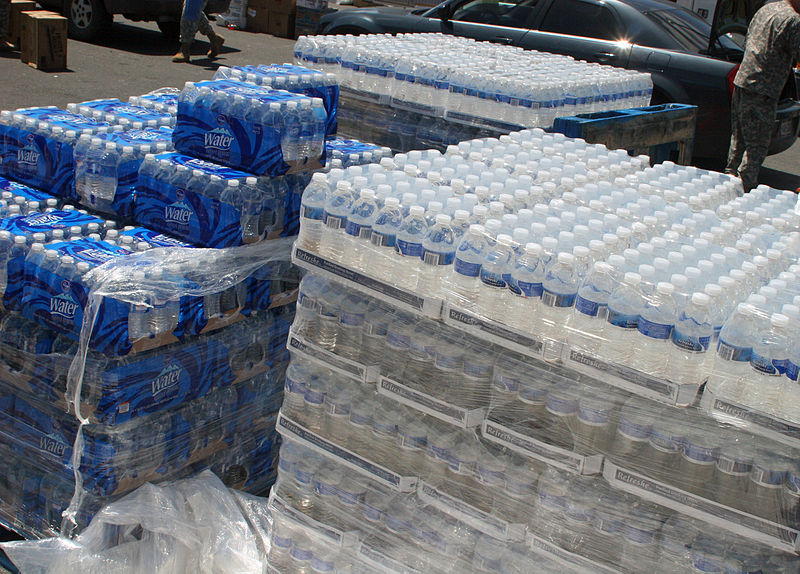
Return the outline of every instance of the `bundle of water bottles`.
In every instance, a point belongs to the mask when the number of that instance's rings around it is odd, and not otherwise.
[[[163,113],[168,113],[175,116],[177,112],[178,98],[180,94],[180,89],[168,87],[164,87],[140,96],[130,96],[129,103],[133,105]]]
[[[274,90],[232,80],[216,80],[196,83],[187,82],[179,98],[177,118],[174,134],[175,149],[188,155],[246,171],[253,174],[275,176],[317,169],[324,163],[324,143],[329,116],[322,100],[281,90]]]
[[[62,197],[71,197],[73,192],[74,165],[73,160],[73,149],[81,135],[93,136],[121,131],[122,127],[99,121],[52,107],[0,111],[0,175]]]
[[[337,113],[339,97],[339,89],[338,78],[332,73],[324,74],[316,70],[290,64],[274,65],[220,67],[214,75],[214,79],[232,79],[242,82],[246,82],[274,90],[282,90],[322,99],[328,118],[326,130],[326,137],[333,137],[337,132]]]
[[[123,219],[132,218],[134,207],[134,197],[139,167],[147,154],[160,153],[172,150],[172,129],[167,127],[155,129],[132,129],[128,131],[94,135],[82,134],[73,149],[74,176],[74,192],[67,197],[98,212]]]
[[[175,119],[174,115],[167,112],[162,112],[123,102],[115,98],[110,99],[103,99],[67,104],[68,112],[79,114],[115,125],[120,125],[125,130],[131,129],[140,130],[147,128],[154,129],[161,127],[174,127]]]
[[[484,118],[525,127],[551,127],[555,118],[583,113],[649,105],[653,85],[649,74],[574,60],[568,56],[533,51],[444,34],[374,34],[359,36],[301,36],[295,44],[294,57],[298,64],[336,75],[342,86],[388,100],[395,106],[463,119],[471,117]],[[483,72],[487,69],[493,70],[490,76]]]

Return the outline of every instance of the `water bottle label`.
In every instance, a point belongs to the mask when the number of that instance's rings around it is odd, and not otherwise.
[[[573,306],[577,297],[577,293],[571,293],[561,294],[550,291],[546,289],[543,289],[542,298],[542,304],[549,307],[566,308]]]
[[[319,207],[312,207],[304,205],[301,208],[301,217],[306,219],[317,220],[322,220],[324,213],[324,209]]]
[[[340,229],[346,226],[347,222],[346,217],[342,216],[335,216],[325,213],[324,216],[324,222],[327,228],[334,230]]]
[[[389,234],[377,231],[373,229],[370,240],[373,245],[377,247],[395,247],[396,241],[396,234]]]
[[[520,387],[519,399],[524,403],[538,405],[542,405],[545,403],[547,395],[549,391],[546,387],[541,387],[522,384]]]
[[[516,393],[519,391],[520,383],[519,379],[499,374],[495,374],[494,379],[494,386],[502,392],[509,393]]]
[[[638,330],[641,334],[654,339],[660,340],[664,340],[668,339],[672,330],[672,325],[662,324],[650,321],[640,316],[638,323]]]
[[[305,395],[305,385],[303,382],[299,381],[288,375],[288,372],[285,379],[287,387],[290,393],[299,394]]]
[[[772,360],[768,357],[763,356],[753,351],[751,355],[750,365],[758,372],[768,375],[776,376],[781,374],[781,373]]]
[[[455,252],[436,252],[425,249],[424,248],[421,257],[423,264],[431,266],[444,266],[452,264],[455,258]]]
[[[684,456],[691,461],[696,464],[708,465],[715,464],[718,456],[718,449],[714,447],[709,447],[687,443],[684,444],[683,451]]]
[[[387,70],[372,66],[366,66],[365,70],[367,74],[376,75],[383,77],[385,77],[388,75]]]
[[[319,495],[324,496],[337,496],[338,490],[335,483],[330,484],[318,479],[314,481],[315,489]]]
[[[350,417],[350,422],[354,425],[361,427],[366,427],[364,426],[372,427],[372,420],[370,412],[360,412],[351,410]],[[357,431],[360,432],[367,432],[365,431]]]
[[[578,295],[576,299],[575,307],[578,312],[591,317],[601,316],[605,310],[606,306],[599,302],[589,300]]]
[[[455,272],[463,276],[470,277],[478,277],[480,273],[481,269],[481,263],[473,263],[465,261],[456,257],[455,259],[454,268]]]
[[[790,380],[794,381],[798,381],[798,375],[800,372],[800,367],[792,361],[788,361],[786,368],[786,375]]]
[[[340,321],[343,325],[350,326],[359,327],[363,325],[364,319],[364,313],[351,312],[342,310],[340,314]]]
[[[610,407],[605,405],[599,406],[581,403],[579,403],[578,414],[578,418],[583,422],[592,425],[606,425],[609,421],[610,411]]]
[[[311,388],[306,387],[305,393],[304,397],[307,404],[317,406],[321,406],[324,404],[325,392],[323,391],[317,391]]]
[[[787,373],[790,363],[788,359],[773,359],[772,363],[774,367],[775,367],[779,374],[783,375]]]
[[[727,343],[720,338],[718,343],[717,356],[722,360],[740,362],[749,362],[752,354],[752,348],[748,347],[738,347]]]
[[[447,355],[440,353],[436,354],[435,364],[437,368],[448,371],[459,370],[462,365],[462,355]]]
[[[437,89],[445,90],[449,90],[449,82],[447,81],[441,80],[437,80],[433,82],[434,87]]]
[[[559,416],[574,414],[577,409],[577,398],[566,396],[560,396],[554,392],[547,395],[546,404],[546,410],[552,414]]]
[[[486,269],[487,268],[482,268],[480,272],[480,276],[481,282],[485,285],[492,287],[505,289],[508,286],[502,274],[493,272]]]
[[[398,429],[399,446],[409,449],[420,450],[425,450],[426,446],[427,436],[424,435],[420,436],[415,436],[403,429]]]
[[[350,410],[350,403],[344,402],[335,402],[328,397],[326,397],[325,402],[325,409],[327,414],[331,416],[349,416]]]
[[[541,298],[543,293],[543,287],[542,283],[538,282],[529,282],[517,280],[516,283],[518,287],[522,293],[527,298]]]
[[[423,251],[422,244],[414,242],[413,243],[398,239],[396,242],[396,251],[403,256],[408,257],[412,257],[417,258],[421,257]]]
[[[539,500],[542,507],[551,511],[566,511],[568,504],[566,497],[557,495],[540,490],[538,494]]]
[[[351,221],[347,221],[345,230],[347,234],[364,240],[370,240],[372,233],[372,227],[368,225],[359,224]]]
[[[633,330],[638,328],[639,315],[631,314],[626,314],[614,311],[613,309],[609,307],[607,320],[610,324],[620,328],[629,329]]]
[[[465,357],[464,362],[463,371],[465,375],[475,378],[490,378],[493,369],[492,364],[480,363],[472,361]]]
[[[618,432],[628,438],[641,441],[649,438],[652,430],[652,426],[648,421],[639,422],[628,417],[622,416],[618,425]]]

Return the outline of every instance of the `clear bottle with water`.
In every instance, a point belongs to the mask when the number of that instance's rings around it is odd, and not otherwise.
[[[575,258],[572,253],[561,252],[554,263],[548,266],[542,283],[543,287],[542,300],[540,307],[544,336],[557,341],[565,341],[566,328],[576,300],[580,282],[580,278],[575,268]],[[545,360],[554,360],[560,357],[560,346],[547,344],[545,350]]]
[[[472,224],[460,242],[456,251],[453,270],[448,287],[448,299],[457,305],[469,310],[476,307],[480,290],[480,272],[488,247],[485,228],[478,224]]]
[[[752,368],[749,377],[745,380],[742,397],[742,402],[747,405],[771,414],[778,412],[785,375],[788,364],[790,340],[788,334],[789,318],[782,314],[776,313],[771,315],[769,323],[765,324],[755,330],[750,364]]]
[[[540,324],[536,319],[539,313],[546,269],[542,246],[537,243],[530,242],[525,245],[524,252],[517,257],[511,268],[509,288],[512,295],[505,321],[511,326],[528,331],[533,331],[532,327]]]
[[[612,293],[618,284],[615,272],[611,265],[603,261],[596,261],[592,270],[583,281],[578,291],[573,312],[569,320],[567,333],[569,344],[574,347],[592,353],[597,353],[603,341],[605,325],[608,312],[608,301]]]
[[[322,255],[339,263],[344,258],[347,245],[347,237],[345,231],[347,221],[354,199],[352,188],[350,183],[346,181],[340,181],[333,192],[329,193],[326,199],[323,217],[324,224],[321,248]]]
[[[371,249],[369,256],[370,262],[368,266],[372,275],[378,278],[385,279],[391,277],[393,273],[393,264],[395,260],[395,252],[398,233],[403,223],[403,215],[400,205],[400,201],[395,197],[387,197],[383,206],[377,214],[373,223],[370,239]]]
[[[711,299],[704,293],[694,292],[687,307],[679,312],[671,337],[671,343],[668,358],[670,380],[679,384],[702,384],[708,376],[708,350],[713,332],[708,306]]]
[[[497,321],[504,321],[509,311],[511,294],[507,286],[511,275],[511,266],[514,254],[512,246],[513,241],[511,237],[501,233],[490,247],[485,251],[485,255],[480,268],[480,288],[477,308],[484,316]]]
[[[631,363],[632,367],[656,377],[662,378],[668,374],[668,365],[667,358],[671,333],[677,318],[677,310],[673,295],[674,287],[670,282],[659,282],[653,295],[645,299],[638,323],[639,336],[637,337]]]
[[[350,248],[343,253],[342,263],[360,271],[366,271],[369,267],[371,247],[372,226],[378,214],[378,206],[375,200],[375,190],[365,188],[360,190],[359,198],[353,202],[344,231],[349,237]]]
[[[422,264],[420,268],[417,290],[427,296],[438,297],[442,295],[442,280],[447,276],[454,261],[456,248],[454,232],[450,224],[451,218],[445,214],[438,214],[433,226],[428,229],[422,241],[422,251],[420,257]]]
[[[626,272],[623,278],[622,284],[612,292],[608,302],[608,316],[604,331],[605,340],[601,348],[603,356],[612,363],[628,366],[631,360],[633,349],[639,335],[638,330],[638,322],[643,306],[643,297],[639,288],[641,281],[641,277],[638,273]]]
[[[734,312],[725,323],[720,333],[712,369],[710,373],[707,386],[709,391],[715,396],[736,402],[741,400],[745,382],[751,374],[750,360],[752,353],[752,332],[754,328],[753,316],[756,311],[754,307],[748,303],[744,302],[738,304]]]

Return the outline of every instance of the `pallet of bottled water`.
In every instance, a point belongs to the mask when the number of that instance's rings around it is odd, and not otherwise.
[[[132,129],[127,131],[93,135],[81,134],[73,150],[74,177],[74,189],[67,198],[97,212],[123,219],[129,219],[133,216],[134,200],[134,192],[136,187],[139,167],[147,154],[162,153],[172,150],[172,129],[167,127],[155,129]]]
[[[326,165],[323,171],[327,172],[333,169],[341,169],[353,166],[359,166],[374,163],[378,163],[385,157],[391,157],[392,154],[389,148],[380,146],[355,139],[333,138],[326,141]]]
[[[168,112],[164,112],[123,102],[116,98],[87,101],[80,103],[71,103],[67,105],[67,111],[78,114],[114,125],[120,125],[125,130],[156,129],[162,127],[173,127],[175,123],[175,115]]]
[[[0,111],[0,175],[55,195],[63,197],[71,197],[73,192],[74,171],[73,150],[82,134],[91,136],[122,131],[121,127],[52,107]]]
[[[322,99],[328,118],[326,129],[326,139],[335,136],[337,132],[337,114],[339,98],[339,90],[338,79],[334,74],[328,73],[323,74],[319,70],[288,64],[283,64],[238,66],[230,67],[220,67],[215,74],[213,79],[231,79],[256,85],[273,90],[282,90],[305,95],[309,97]]]
[[[555,118],[583,113],[648,106],[652,92],[652,81],[649,74],[576,60],[569,56],[533,51],[444,34],[374,34],[358,36],[300,36],[294,46],[294,59],[298,64],[336,75],[343,89],[355,97],[469,124],[487,123],[512,129],[522,127],[552,127]],[[484,67],[492,70],[491,77],[483,72]]]
[[[168,113],[174,116],[177,112],[178,99],[181,89],[169,87],[163,87],[139,96],[132,96],[128,99],[130,104],[163,113]]]
[[[258,175],[276,176],[311,171],[322,167],[324,160],[324,145],[328,116],[323,100],[281,90],[273,90],[248,83],[231,80],[215,80],[195,83],[187,82],[179,98],[177,118],[173,139],[176,150],[188,155]]]

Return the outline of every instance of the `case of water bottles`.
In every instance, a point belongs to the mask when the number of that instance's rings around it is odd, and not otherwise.
[[[336,75],[329,73],[324,74],[317,70],[288,64],[274,65],[220,67],[214,75],[214,79],[231,79],[258,85],[268,89],[282,90],[322,99],[328,117],[326,129],[326,139],[335,136],[337,132],[337,115],[339,95],[339,87]]]
[[[127,220],[133,216],[134,206],[134,194],[137,182],[139,168],[147,154],[163,153],[172,150],[172,129],[168,127],[156,128],[136,129],[109,134],[81,135],[73,151],[74,167],[74,190],[68,198],[97,212]]]
[[[55,195],[63,197],[72,197],[74,172],[73,149],[82,134],[91,136],[119,131],[123,128],[52,107],[0,111],[0,175]]]
[[[180,94],[180,89],[169,87],[164,87],[140,96],[132,96],[128,99],[130,104],[145,108],[176,115],[177,113],[178,98]]]
[[[294,48],[295,62],[337,76],[342,87],[358,97],[378,103],[471,124],[487,123],[514,129],[521,127],[552,127],[555,118],[579,113],[636,107],[649,105],[653,86],[649,74],[576,60],[568,56],[528,50],[444,34],[373,34],[357,36],[299,36]],[[492,69],[491,76],[484,73],[485,69]]]
[[[71,103],[67,105],[67,110],[72,113],[80,114],[100,121],[104,121],[110,124],[122,126],[124,130],[132,129],[136,130],[151,129],[157,129],[161,127],[173,127],[175,123],[175,115],[170,113],[123,102],[117,98],[92,100],[80,103]]]
[[[260,177],[235,169],[177,153],[168,153],[146,158],[139,169],[135,206],[135,218],[141,224],[198,245],[221,248],[230,247],[297,234],[300,195],[309,181],[309,174],[298,174],[275,177]]]
[[[322,100],[281,90],[274,90],[232,80],[216,80],[196,83],[187,83],[179,99],[177,121],[173,137],[175,149],[182,153],[259,175],[275,176],[310,171],[322,167],[325,159],[324,142],[328,116]]]
[[[24,215],[35,212],[39,212],[60,207],[61,200],[47,193],[15,181],[0,177],[0,217],[7,217],[11,215]]]

